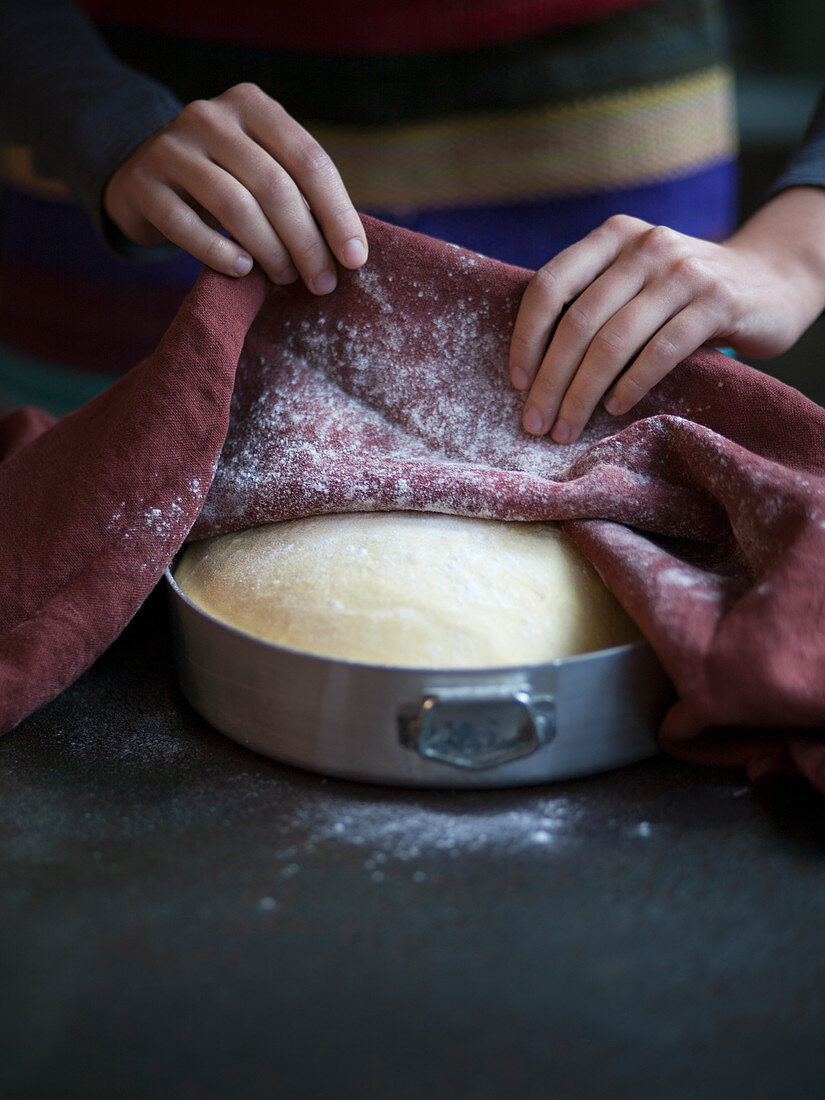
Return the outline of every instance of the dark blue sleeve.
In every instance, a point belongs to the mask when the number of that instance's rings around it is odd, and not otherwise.
[[[779,191],[792,186],[805,185],[825,186],[825,92],[823,92],[801,143],[794,152],[780,175],[771,188],[769,195],[774,195]]]
[[[0,0],[0,142],[26,145],[32,150],[37,171],[63,181],[87,210],[107,243],[123,254],[139,255],[144,251],[128,242],[102,213],[102,191],[111,174],[142,141],[177,116],[182,105],[165,87],[120,63],[107,49],[90,21],[70,0]]]

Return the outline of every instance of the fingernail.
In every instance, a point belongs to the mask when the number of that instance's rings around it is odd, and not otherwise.
[[[523,418],[523,425],[526,431],[535,435],[540,435],[543,433],[544,423],[542,415],[536,408],[531,406],[526,409]]]
[[[604,406],[605,408],[610,414],[615,415],[619,414],[621,407],[618,397],[612,396],[605,401]]]
[[[289,284],[295,281],[300,276],[294,266],[291,265],[279,272],[277,277],[274,281],[279,284]]]
[[[360,238],[354,237],[345,242],[341,250],[342,259],[346,266],[354,268],[363,265],[367,258],[367,250]]]
[[[526,390],[529,386],[529,377],[521,368],[514,368],[511,373],[511,380],[514,387],[519,390]]]
[[[237,257],[233,267],[233,273],[237,276],[243,276],[248,274],[251,270],[253,266],[253,260],[248,254],[242,254]]]
[[[559,443],[565,443],[570,439],[571,433],[570,427],[564,420],[557,420],[557,421],[552,430],[552,438]]]
[[[324,271],[309,282],[310,289],[315,293],[321,295],[330,293],[337,286],[337,280],[335,275],[329,271]]]

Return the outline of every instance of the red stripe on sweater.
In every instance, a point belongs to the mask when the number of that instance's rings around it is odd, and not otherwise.
[[[23,354],[71,367],[114,374],[123,373],[152,352],[176,313],[186,293],[186,288],[147,284],[138,287],[73,276],[70,280],[51,273],[35,270],[6,259],[0,266],[0,341]]]
[[[618,12],[662,0],[354,0],[353,4],[336,0],[312,0],[301,5],[250,0],[236,4],[217,4],[202,0],[134,0],[126,6],[115,0],[81,0],[81,5],[97,22],[147,29],[204,40],[277,49],[361,55],[423,53],[478,48],[516,40],[556,28],[589,23]]]

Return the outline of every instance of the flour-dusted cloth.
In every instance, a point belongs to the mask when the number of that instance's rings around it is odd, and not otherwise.
[[[521,432],[521,398],[506,381],[508,337],[529,272],[369,220],[370,262],[358,273],[343,273],[336,293],[317,299],[300,287],[274,288],[256,273],[238,282],[205,271],[156,353],[103,396],[53,426],[4,427],[19,437],[0,468],[4,560],[11,562],[0,593],[0,715],[6,729],[69,683],[121,630],[186,537],[199,538],[275,520],[328,512],[410,509],[509,519],[560,520],[652,642],[679,694],[661,729],[662,747],[684,758],[745,766],[753,776],[776,770],[801,770],[825,793],[825,576],[825,412],[788,387],[714,352],[702,352],[684,363],[630,414],[616,419],[599,410],[578,442],[566,447]]]
[[[81,409],[57,421],[37,410],[21,409],[0,421],[0,729],[6,731],[77,678],[119,634],[157,582],[196,518],[212,479],[225,434],[235,369],[243,337],[261,301],[260,283],[236,284],[208,277],[190,297],[153,355]]]

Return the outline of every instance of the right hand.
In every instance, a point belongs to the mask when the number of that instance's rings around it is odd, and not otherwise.
[[[138,146],[114,173],[104,189],[104,211],[130,241],[147,246],[169,240],[214,269],[227,275],[244,276],[256,260],[274,283],[284,285],[301,278],[314,294],[327,294],[337,285],[336,258],[345,268],[358,269],[368,258],[365,232],[335,166],[319,144],[279,105],[254,84],[239,84],[211,100],[197,100],[185,106],[177,118]],[[214,226],[222,227],[232,238],[222,235]]]
[[[610,414],[624,415],[669,372],[701,346],[727,346],[749,358],[769,358],[785,352],[825,308],[825,187],[795,186],[777,194],[724,243],[702,240],[618,214],[552,259],[530,281],[523,296],[511,340],[510,369],[513,386],[527,394],[522,421],[525,430],[563,444],[576,440],[601,399]]]

